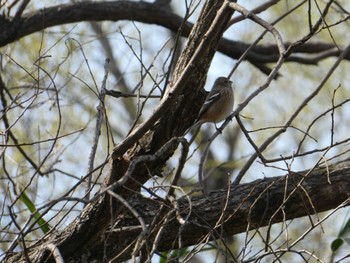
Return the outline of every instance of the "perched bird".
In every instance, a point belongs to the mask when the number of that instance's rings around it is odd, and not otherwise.
[[[234,103],[234,96],[232,86],[232,81],[225,77],[220,77],[216,79],[216,80],[201,109],[195,122],[196,126],[202,124],[206,122],[215,122],[213,123],[219,122],[225,119],[232,111]]]
[[[189,142],[190,145],[194,140],[199,131],[200,125],[206,122],[212,122],[216,123],[221,121],[228,117],[233,109],[234,103],[234,97],[232,85],[232,81],[225,77],[217,78],[202,107],[194,124],[188,130],[188,131],[195,127],[199,127],[194,133],[191,140]],[[207,194],[210,189],[209,185],[207,183],[209,179],[204,179],[203,171],[201,166],[200,166],[198,175],[199,179],[199,183],[203,188],[204,194]]]
[[[186,130],[185,134],[189,133],[188,132],[206,122],[215,122],[213,123],[219,122],[225,119],[231,112],[233,108],[234,102],[234,96],[232,86],[232,81],[225,77],[217,78],[202,107],[195,122],[191,127]],[[196,129],[195,136],[200,129]],[[195,135],[192,139],[190,142],[191,144],[193,142]]]

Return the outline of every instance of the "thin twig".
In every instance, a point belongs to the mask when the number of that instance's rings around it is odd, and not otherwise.
[[[108,76],[108,71],[109,59],[106,59],[105,62],[104,68],[105,72],[104,77],[102,83],[101,90],[99,96],[99,104],[97,108],[97,118],[96,122],[94,138],[93,139],[93,143],[89,157],[88,167],[88,171],[87,172],[89,175],[87,179],[87,182],[85,190],[85,199],[88,200],[90,199],[90,195],[92,180],[92,174],[91,172],[94,168],[94,162],[97,150],[99,139],[101,132],[102,125],[105,114],[105,108],[104,101],[106,93],[106,83]]]
[[[107,193],[120,202],[128,209],[139,222],[141,226],[142,230],[135,245],[134,250],[132,255],[133,261],[134,262],[137,255],[142,246],[143,240],[144,242],[144,237],[146,237],[148,232],[148,228],[145,222],[138,212],[122,197],[114,192],[110,190],[108,190]]]
[[[134,97],[143,98],[156,98],[158,99],[162,97],[159,95],[147,95],[137,94],[127,93],[115,90],[106,90],[106,95],[108,95],[117,98],[136,98]]]
[[[252,13],[257,14],[261,13],[261,12],[265,11],[271,7],[281,1],[279,0],[271,0],[251,10]],[[231,27],[232,25],[241,21],[245,19],[246,17],[245,15],[242,15],[232,18],[228,24],[227,28]]]
[[[337,60],[332,66],[316,89],[307,97],[305,99],[296,110],[283,126],[288,127],[304,108],[319,92],[324,86],[324,85],[339,65],[342,60],[349,54],[350,50],[350,45],[344,49],[344,50],[338,58]],[[259,155],[256,151],[246,163],[237,176],[234,182],[234,183],[238,184],[243,177],[246,172],[255,160]],[[268,138],[259,148],[259,152],[263,152],[268,146],[271,143],[281,134],[285,132],[285,128],[282,128]]]

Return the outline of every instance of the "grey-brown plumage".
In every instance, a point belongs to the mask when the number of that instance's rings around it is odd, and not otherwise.
[[[207,122],[219,122],[225,119],[232,111],[234,104],[234,96],[232,86],[232,81],[225,77],[219,77],[215,81],[211,90],[206,99],[206,100],[201,109],[196,120],[196,123],[201,124]]]

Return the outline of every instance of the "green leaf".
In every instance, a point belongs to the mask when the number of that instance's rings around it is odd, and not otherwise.
[[[331,247],[332,251],[335,252],[344,242],[342,238],[338,238],[336,239],[332,242]]]
[[[340,231],[338,235],[338,238],[333,241],[331,245],[331,248],[333,252],[334,252],[339,249],[339,247],[343,245],[344,243],[344,242],[348,245],[350,245],[350,238],[344,237],[345,236],[350,232],[350,217],[344,226]]]
[[[29,210],[33,215],[36,220],[38,220],[38,223],[40,227],[44,234],[46,234],[50,229],[49,225],[43,218],[39,212],[37,212],[37,210],[34,204],[27,195],[23,192],[21,196],[20,195],[20,200],[26,205]]]

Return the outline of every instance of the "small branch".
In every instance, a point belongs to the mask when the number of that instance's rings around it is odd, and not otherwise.
[[[52,254],[56,262],[57,263],[64,263],[64,260],[59,250],[55,245],[51,243],[52,244],[48,244],[46,247],[47,250],[51,251]]]
[[[152,162],[162,159],[163,159],[164,156],[168,156],[168,152],[176,146],[178,142],[182,140],[181,138],[174,137],[160,148],[158,151],[151,155],[145,155],[139,156],[134,158],[130,164],[124,176],[119,180],[115,183],[110,186],[114,186],[112,187],[120,186],[124,185],[128,179],[130,179],[132,174],[134,171],[137,165],[141,163]],[[109,189],[110,185],[108,188]]]
[[[134,97],[143,98],[156,98],[158,99],[162,97],[159,95],[142,95],[127,93],[115,90],[106,90],[106,95],[108,95],[117,98],[136,98]]]
[[[20,5],[13,19],[13,23],[17,24],[18,27],[19,23],[19,22],[22,15],[24,11],[28,4],[29,4],[30,0],[23,0],[23,1]]]
[[[106,83],[108,76],[108,71],[109,59],[107,59],[106,58],[104,67],[105,71],[104,77],[102,82],[101,91],[99,95],[99,104],[97,108],[97,118],[96,122],[94,138],[93,139],[93,143],[89,157],[88,171],[86,172],[89,174],[86,186],[85,193],[85,199],[88,200],[90,199],[90,195],[92,180],[92,174],[91,172],[94,168],[94,164],[95,156],[97,151],[98,143],[101,132],[102,123],[105,115],[105,110],[104,101],[106,93]]]
[[[252,13],[257,14],[261,13],[261,12],[265,11],[272,6],[281,1],[279,0],[271,0],[251,10]],[[245,19],[247,17],[244,15],[240,15],[242,16],[238,16],[230,20],[227,27],[228,28],[234,24],[239,22]]]
[[[270,24],[268,23],[264,20],[260,18],[252,12],[249,11],[244,8],[236,3],[230,1],[229,5],[231,8],[241,13],[247,18],[251,19],[252,20],[266,29],[271,32],[275,39],[280,55],[285,53],[285,49],[284,44],[282,40],[282,38],[278,31]]]
[[[176,186],[179,179],[180,179],[182,171],[186,163],[189,150],[189,144],[187,140],[185,138],[181,137],[176,140],[181,143],[182,147],[182,150],[178,165],[173,177],[170,188],[167,194],[167,196],[169,196],[173,195],[174,191],[174,187],[172,186]]]
[[[265,158],[259,150],[258,146],[254,143],[253,139],[249,136],[249,132],[246,129],[239,116],[240,115],[236,115],[236,120],[238,124],[241,129],[241,130],[250,144],[254,149],[263,163],[265,162]]]
[[[134,250],[132,254],[132,258],[135,259],[136,256],[137,258],[137,254],[141,248],[145,237],[146,237],[148,233],[148,229],[146,224],[145,222],[138,212],[123,198],[121,196],[110,190],[108,190],[107,193],[120,202],[128,209],[139,222],[141,226],[142,230],[137,241],[135,245]]]

